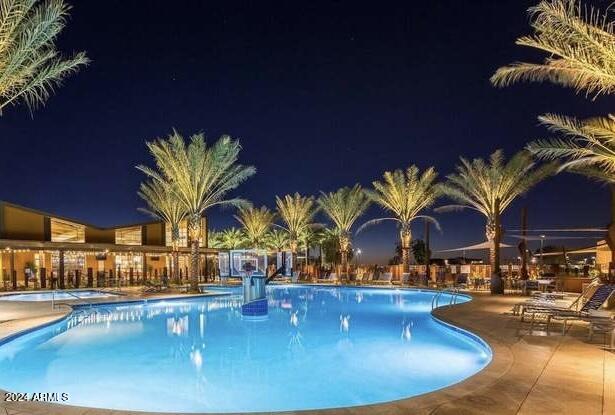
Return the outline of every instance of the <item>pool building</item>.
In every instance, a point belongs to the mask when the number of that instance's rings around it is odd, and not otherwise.
[[[173,275],[171,255],[170,230],[163,222],[153,221],[105,228],[6,202],[0,200],[0,271],[2,287],[6,289],[30,288],[111,287],[121,284],[126,285]],[[200,276],[206,276],[215,272],[218,250],[207,248],[207,220],[203,218],[201,247]],[[180,225],[180,241],[179,245],[180,263],[177,275],[184,279],[188,277],[190,248],[188,242],[187,223]]]

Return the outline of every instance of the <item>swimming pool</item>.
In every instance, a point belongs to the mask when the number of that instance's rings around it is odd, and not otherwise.
[[[384,402],[419,395],[457,383],[483,369],[491,361],[491,350],[479,337],[440,322],[430,315],[433,291],[305,286],[268,286],[269,317],[259,322],[241,317],[241,296],[233,295],[99,306],[95,314],[88,309],[78,310],[68,319],[21,336],[0,345],[0,389],[16,392],[46,392],[69,393],[67,404],[91,407],[162,412],[253,412],[345,407]],[[447,304],[451,298],[443,294],[440,301]],[[468,297],[458,296],[459,302],[468,301]]]
[[[12,294],[0,296],[0,301],[31,301],[36,302],[58,300],[64,301],[69,300],[90,299],[94,298],[115,297],[116,295],[111,293],[93,290],[76,290],[72,291],[57,291],[37,292],[17,294]]]

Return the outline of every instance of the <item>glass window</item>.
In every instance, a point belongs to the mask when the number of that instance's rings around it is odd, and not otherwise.
[[[188,239],[187,220],[185,220],[180,223],[179,228],[179,247],[188,247]],[[171,226],[168,224],[166,224],[165,229],[165,236],[166,246],[172,246],[171,230]],[[202,218],[201,223],[202,227],[200,241],[201,247],[204,246],[204,240],[206,233],[206,220]]]
[[[115,234],[115,243],[121,245],[141,245],[142,241],[142,230],[141,226],[140,226],[126,228],[116,229]]]
[[[187,221],[182,221],[179,226],[179,238],[178,247],[186,247],[188,246],[187,242],[188,238],[187,227]],[[166,224],[165,229],[165,236],[166,246],[172,246],[172,232],[170,224]]]
[[[74,223],[53,218],[51,218],[51,242],[60,242],[83,243],[85,242],[85,227],[82,225]]]

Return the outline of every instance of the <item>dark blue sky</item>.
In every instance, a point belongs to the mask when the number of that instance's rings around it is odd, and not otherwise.
[[[500,90],[492,88],[487,80],[497,67],[515,60],[536,59],[535,53],[514,46],[515,37],[529,33],[526,8],[535,2],[512,0],[362,2],[356,1],[298,2],[122,1],[75,2],[70,21],[58,44],[63,51],[86,50],[93,64],[70,80],[32,117],[24,106],[9,109],[0,119],[0,199],[104,225],[144,220],[136,190],[142,177],[133,166],[150,161],[143,142],[167,134],[173,126],[186,134],[203,131],[212,141],[224,132],[240,139],[244,147],[241,162],[255,165],[259,173],[236,192],[244,198],[273,207],[274,195],[297,191],[311,195],[358,182],[366,186],[388,169],[404,168],[413,162],[423,169],[433,164],[443,176],[451,172],[459,156],[484,157],[500,147],[510,156],[528,141],[547,135],[537,124],[536,115],[549,111],[582,116],[604,114],[614,107],[613,97],[591,102],[571,91],[548,85],[522,85]],[[603,226],[608,222],[608,190],[581,177],[563,174],[542,184],[507,211],[503,224],[517,227],[521,205],[528,205],[530,227]],[[484,219],[477,214],[470,212],[439,215],[444,232],[432,235],[434,250],[483,241]],[[394,224],[369,229],[356,238],[355,246],[363,248],[365,261],[391,257],[397,235]],[[211,213],[213,226],[219,229],[233,224],[231,211]],[[381,214],[378,208],[372,208],[365,219]],[[417,224],[415,236],[422,237],[422,224]]]

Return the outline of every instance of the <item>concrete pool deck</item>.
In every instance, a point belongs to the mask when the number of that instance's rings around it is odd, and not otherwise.
[[[524,324],[508,313],[514,303],[523,299],[517,296],[491,296],[480,293],[471,293],[475,301],[436,310],[433,315],[443,320],[476,333],[489,343],[495,353],[492,362],[481,372],[462,382],[447,388],[416,397],[378,405],[327,410],[286,412],[284,414],[346,414],[350,415],[387,414],[579,414],[587,415],[615,413],[615,353],[604,349],[609,340],[598,334],[590,344],[587,340],[587,327],[582,323],[573,323],[565,337],[557,326],[548,335],[538,329],[529,334],[529,324]],[[18,307],[7,302],[0,305],[0,338],[62,317],[71,311],[67,308],[53,313],[49,305],[29,303]],[[7,403],[0,400],[0,414],[104,415],[145,414],[140,412],[93,409],[31,402],[21,403]],[[177,295],[154,295],[147,298],[169,298]],[[123,301],[139,297],[135,296],[123,297]],[[0,390],[0,399],[5,395]]]

